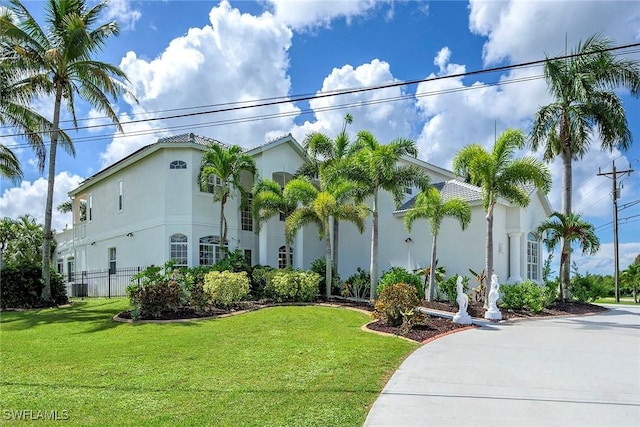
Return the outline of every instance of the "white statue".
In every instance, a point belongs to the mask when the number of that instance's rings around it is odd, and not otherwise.
[[[497,301],[499,297],[499,288],[498,277],[496,274],[492,274],[488,305],[489,307],[484,316],[485,319],[494,320],[501,320],[502,316],[500,311],[497,307]]]
[[[455,323],[464,324],[472,324],[471,316],[467,313],[468,303],[468,296],[464,293],[463,288],[463,276],[458,276],[456,284],[457,288],[457,296],[456,300],[459,306],[458,312],[454,315],[453,320]]]

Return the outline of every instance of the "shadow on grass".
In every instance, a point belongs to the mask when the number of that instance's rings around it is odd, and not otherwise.
[[[23,330],[49,324],[60,324],[78,322],[89,322],[94,324],[95,327],[81,332],[95,332],[110,329],[120,325],[119,323],[112,321],[112,317],[120,311],[122,311],[122,300],[106,300],[103,302],[97,302],[93,301],[91,305],[86,301],[76,301],[70,306],[54,308],[38,309],[22,311],[9,311],[0,313],[0,322],[4,325],[8,325],[8,330]]]
[[[1,386],[17,387],[26,391],[31,388],[39,390],[44,388],[66,390],[105,390],[117,392],[134,393],[164,393],[169,392],[219,394],[231,393],[264,394],[273,394],[277,395],[288,394],[298,394],[302,392],[309,393],[368,393],[376,396],[379,395],[381,390],[377,389],[365,389],[361,388],[353,389],[337,388],[315,389],[313,391],[290,388],[277,388],[249,389],[247,388],[237,389],[204,388],[182,387],[161,388],[133,386],[122,386],[110,384],[106,385],[74,384],[30,383],[16,382],[0,382]]]

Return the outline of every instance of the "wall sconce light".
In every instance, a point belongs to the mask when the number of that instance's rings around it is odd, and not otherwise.
[[[133,233],[131,232],[130,232],[125,235],[128,237],[133,237]]]
[[[411,237],[407,237],[405,240],[406,243],[411,243],[413,241]]]
[[[92,246],[96,245],[96,242],[95,241],[91,243]]]

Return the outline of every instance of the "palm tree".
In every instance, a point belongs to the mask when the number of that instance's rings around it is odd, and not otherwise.
[[[486,294],[485,303],[488,303],[488,293],[490,289],[490,278],[493,273],[493,215],[495,205],[500,197],[522,207],[528,206],[530,199],[524,186],[532,184],[546,193],[551,189],[551,177],[548,167],[542,162],[532,157],[514,158],[515,151],[524,146],[525,137],[522,131],[509,129],[502,133],[495,143],[491,152],[477,144],[471,144],[461,149],[455,156],[453,162],[453,168],[456,174],[469,178],[470,183],[481,187],[483,207],[486,213],[486,256],[485,260],[486,284]]]
[[[599,250],[600,244],[599,240],[596,235],[593,225],[581,219],[580,215],[572,213],[568,215],[557,212],[555,212],[537,228],[536,233],[539,236],[546,232],[546,237],[544,241],[549,251],[552,251],[561,240],[562,242],[562,248],[560,260],[560,266],[561,272],[565,272],[565,265],[569,260],[568,254],[571,252],[571,246],[576,242],[582,249],[583,255],[594,255]],[[558,295],[563,301],[568,297],[569,291],[569,276],[561,273],[559,286]]]
[[[550,161],[560,156],[563,166],[562,179],[562,214],[569,215],[572,211],[572,161],[581,159],[588,151],[593,141],[601,140],[601,149],[611,151],[615,148],[622,150],[628,149],[632,143],[632,137],[628,126],[623,103],[615,91],[620,86],[628,88],[635,97],[640,93],[640,64],[636,61],[617,58],[608,49],[613,45],[609,39],[600,35],[593,35],[583,43],[579,43],[569,59],[547,60],[544,66],[544,75],[554,102],[540,108],[535,117],[530,136],[529,144],[534,151],[543,146],[545,160]],[[561,275],[569,276],[570,268],[570,254],[564,254],[568,257]]]
[[[297,200],[291,198],[288,192],[286,196],[280,184],[271,179],[261,179],[255,183],[253,189],[252,208],[252,214],[257,224],[258,231],[260,231],[262,224],[277,215],[281,215],[285,221],[295,210],[297,206]],[[285,238],[285,266],[289,267],[290,249],[291,241]]]
[[[425,171],[413,165],[408,166],[398,165],[398,161],[404,156],[417,157],[417,147],[414,141],[403,138],[396,139],[388,144],[380,144],[370,131],[359,131],[355,144],[357,151],[351,160],[342,163],[338,173],[346,178],[354,181],[361,187],[356,193],[358,201],[363,201],[368,197],[372,197],[372,230],[370,264],[370,295],[372,302],[375,298],[375,294],[378,278],[378,201],[380,189],[392,194],[395,204],[399,207],[403,200],[406,187],[414,185],[424,190],[429,184],[429,178]]]
[[[212,183],[211,178],[217,179],[213,188],[213,202],[220,202],[220,231],[221,235],[220,244],[222,248],[226,247],[228,230],[225,214],[225,206],[229,197],[233,197],[232,190],[238,190],[241,198],[240,208],[243,209],[248,203],[248,192],[241,183],[242,173],[250,173],[252,180],[256,173],[256,167],[254,159],[243,151],[242,147],[235,145],[227,148],[217,143],[212,143],[204,154],[201,163],[198,180],[201,190],[208,191]]]
[[[298,231],[304,226],[312,223],[318,226],[320,238],[325,240],[326,253],[325,262],[326,260],[325,278],[327,298],[331,296],[332,270],[331,266],[332,250],[329,233],[330,229],[330,218],[352,222],[357,226],[361,233],[364,229],[364,220],[368,214],[368,207],[362,204],[353,204],[346,201],[351,198],[351,194],[354,190],[354,184],[346,181],[334,182],[328,187],[321,180],[319,189],[306,177],[300,177],[289,182],[284,189],[285,197],[302,201],[302,203],[287,219],[285,223],[285,232],[287,240],[292,241]]]
[[[20,163],[14,153],[8,148],[0,144],[0,175],[6,177],[15,182],[17,182],[21,179],[23,175],[21,170]]]
[[[323,175],[328,178],[328,174],[337,169],[339,174],[340,164],[354,154],[360,148],[351,143],[346,132],[346,125],[353,123],[353,116],[347,112],[344,118],[343,126],[341,131],[335,139],[332,139],[326,135],[318,132],[313,132],[307,135],[302,143],[309,156],[309,160],[300,167],[296,174],[306,176],[310,178],[317,178]],[[339,221],[333,219],[333,266],[338,272],[339,250]]]
[[[621,278],[624,284],[628,286],[632,291],[634,303],[638,303],[638,294],[637,289],[640,282],[640,264],[636,263],[631,263],[627,269],[621,272]]]
[[[122,131],[117,115],[108,97],[115,99],[120,95],[130,93],[123,82],[127,81],[125,73],[117,66],[93,60],[92,56],[103,49],[108,38],[120,32],[116,21],[96,26],[108,4],[101,2],[88,9],[86,0],[48,0],[45,10],[46,31],[41,27],[19,0],[9,0],[9,8],[16,20],[5,19],[0,22],[0,33],[3,44],[9,48],[22,68],[22,80],[26,93],[37,95],[52,95],[54,100],[48,164],[48,182],[45,215],[42,271],[44,282],[42,298],[50,299],[50,249],[53,237],[51,228],[57,145],[60,135],[60,114],[63,100],[67,105],[76,128],[75,101],[78,96],[97,110],[105,114],[115,123],[118,130]],[[63,147],[73,154],[73,146],[70,142]]]
[[[431,267],[437,264],[436,242],[440,227],[445,217],[451,217],[458,220],[463,230],[465,230],[471,220],[471,210],[467,202],[458,198],[451,198],[447,200],[443,200],[440,192],[434,187],[430,187],[419,194],[416,200],[414,207],[407,211],[405,218],[405,226],[410,232],[413,223],[416,219],[423,218],[429,221],[433,238],[431,256]],[[429,276],[429,292],[425,293],[425,297],[428,301],[432,301],[435,297],[435,280],[436,268],[431,268]]]

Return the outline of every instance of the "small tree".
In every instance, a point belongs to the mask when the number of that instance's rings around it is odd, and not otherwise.
[[[251,178],[255,177],[256,171],[255,161],[250,155],[246,154],[240,146],[232,146],[227,148],[218,143],[211,143],[202,158],[198,179],[201,190],[207,191],[212,183],[210,177],[217,177],[218,181],[213,189],[213,202],[220,202],[220,223],[219,227],[221,247],[226,249],[222,252],[226,255],[227,236],[228,230],[225,214],[225,206],[229,198],[233,196],[233,191],[238,190],[241,197],[240,209],[244,208],[248,202],[248,191],[241,184],[241,177],[244,172],[251,174]]]
[[[421,218],[429,220],[432,236],[431,265],[435,267],[437,256],[437,238],[442,222],[445,217],[451,217],[458,220],[463,230],[465,230],[471,220],[471,210],[467,202],[459,198],[443,199],[439,191],[435,188],[431,187],[419,194],[416,200],[414,207],[408,211],[405,217],[405,225],[410,232],[413,222],[417,219]],[[436,269],[431,267],[429,277],[429,291],[425,293],[425,298],[429,301],[433,301],[435,297],[435,281]]]
[[[559,242],[562,242],[562,247],[560,261],[560,270],[564,272],[565,264],[569,262],[568,254],[570,253],[572,244],[578,244],[582,249],[583,255],[594,255],[599,250],[600,244],[599,240],[596,235],[593,225],[581,219],[580,215],[574,214],[565,215],[558,212],[553,212],[549,218],[540,224],[536,231],[537,236],[541,236],[546,232],[546,237],[544,242],[549,251],[553,251]],[[569,276],[564,274],[560,277],[558,293],[558,297],[564,301],[568,298],[570,282],[568,282]]]

